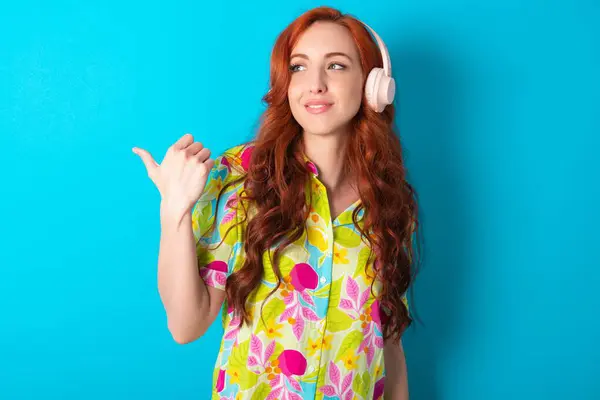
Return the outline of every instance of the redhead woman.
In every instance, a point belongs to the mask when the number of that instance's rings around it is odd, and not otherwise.
[[[263,98],[267,105],[257,135],[251,143],[237,144],[215,157],[190,135],[184,135],[169,148],[160,166],[145,149],[135,148],[161,195],[161,235],[158,266],[159,291],[167,314],[169,331],[178,343],[188,343],[201,337],[220,314],[224,331],[214,369],[212,399],[289,399],[370,399],[408,400],[407,372],[401,337],[411,322],[406,294],[414,279],[418,252],[415,238],[418,228],[416,195],[406,177],[400,142],[393,128],[395,87],[385,46],[373,30],[354,17],[324,6],[302,14],[281,33],[273,47],[269,90]]]

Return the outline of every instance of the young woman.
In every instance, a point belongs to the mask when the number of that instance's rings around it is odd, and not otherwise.
[[[392,127],[394,115],[392,82],[378,83],[366,78],[373,68],[383,66],[385,49],[372,38],[370,29],[355,18],[324,6],[303,14],[281,33],[272,52],[270,89],[264,99],[268,106],[254,142],[235,146],[212,160],[208,149],[188,135],[182,136],[169,150],[159,166],[145,150],[135,148],[161,194],[161,236],[158,273],[160,295],[165,306],[170,331],[177,342],[186,343],[200,338],[222,310],[224,334],[214,372],[213,399],[380,399],[393,400],[408,399],[406,366],[400,338],[411,321],[405,295],[414,279],[417,251],[415,236],[418,227],[416,197],[405,176],[400,143]],[[380,94],[373,94],[373,85],[380,85]]]

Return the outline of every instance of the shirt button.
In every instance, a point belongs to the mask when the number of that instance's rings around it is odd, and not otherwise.
[[[327,282],[326,281],[326,279],[324,276],[320,278],[320,282],[323,283]]]

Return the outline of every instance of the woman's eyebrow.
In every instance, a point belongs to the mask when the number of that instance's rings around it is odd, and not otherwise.
[[[351,61],[353,60],[350,56],[343,52],[330,52],[325,55],[325,58],[328,58],[336,56],[341,56],[345,57]],[[301,53],[295,53],[291,55],[290,59],[297,57],[300,58],[307,59],[308,61],[309,57],[305,54]]]

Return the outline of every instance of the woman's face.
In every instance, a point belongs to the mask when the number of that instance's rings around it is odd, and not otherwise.
[[[288,89],[288,98],[293,116],[307,134],[321,135],[336,134],[344,131],[348,123],[358,112],[363,97],[363,73],[360,63],[358,51],[350,33],[346,28],[332,22],[317,22],[305,31],[292,51],[290,60],[291,80]]]

